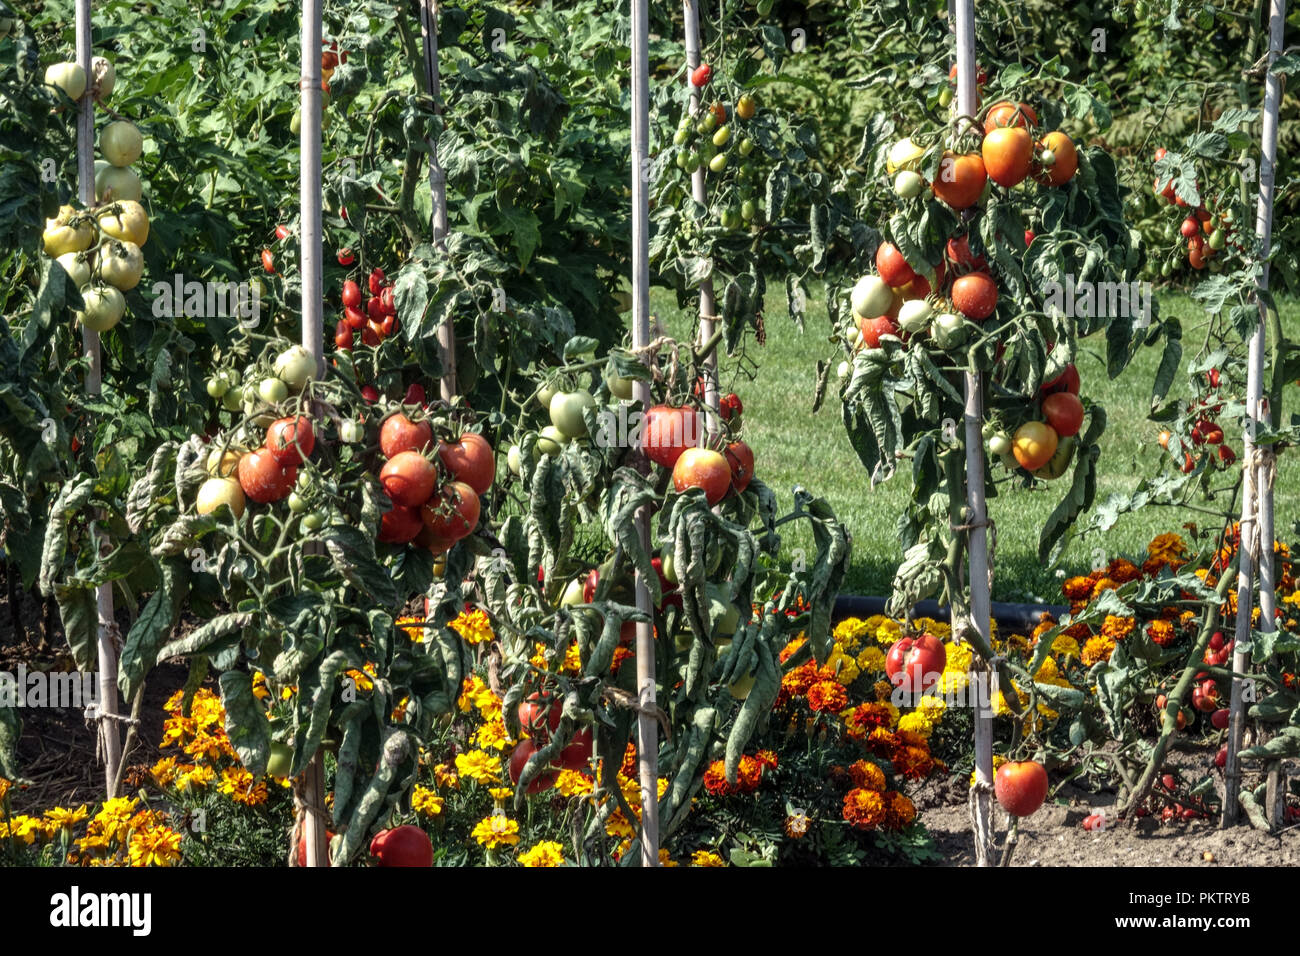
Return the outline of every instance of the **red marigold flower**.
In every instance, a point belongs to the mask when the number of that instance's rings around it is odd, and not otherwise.
[[[886,787],[886,779],[883,771],[874,763],[864,760],[857,760],[848,768],[855,784],[860,788],[877,791],[884,791]]]
[[[873,755],[889,759],[892,754],[899,746],[898,738],[890,731],[882,727],[877,727],[870,732],[863,742],[866,750]]]
[[[928,749],[916,746],[903,746],[896,749],[891,758],[895,771],[902,776],[909,779],[922,779],[928,776],[935,768],[935,763]]]
[[[872,829],[882,824],[887,819],[887,811],[884,799],[881,793],[856,787],[845,795],[843,806],[843,818],[860,829]]]
[[[773,770],[777,769],[778,765],[778,758],[776,753],[770,750],[759,750],[755,755],[755,759],[766,768]]]
[[[707,792],[716,796],[728,795],[732,790],[725,780],[725,766],[724,761],[718,760],[710,764],[703,777],[703,783]]]
[[[845,709],[848,704],[848,697],[846,689],[835,680],[821,680],[811,686],[808,691],[807,696],[809,707],[814,711],[837,713]]]
[[[743,755],[740,761],[737,774],[737,789],[741,792],[751,792],[757,789],[761,781],[763,766],[753,756]]]
[[[915,818],[916,814],[915,806],[907,796],[897,791],[892,791],[885,794],[886,816],[886,826],[890,829],[901,829],[911,824]]]
[[[1168,620],[1155,620],[1146,629],[1147,634],[1158,646],[1165,647],[1173,643],[1176,637],[1176,633],[1173,624]]]

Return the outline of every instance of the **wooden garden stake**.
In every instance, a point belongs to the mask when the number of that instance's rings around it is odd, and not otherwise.
[[[96,705],[98,735],[105,765],[106,797],[115,797],[121,759],[121,743],[118,724],[120,714],[117,684],[118,632],[114,617],[112,583],[106,582],[96,587],[97,631],[98,701]],[[95,203],[94,142],[94,110],[92,56],[91,0],[77,0],[75,15],[76,59],[84,71],[88,82],[80,102],[77,120],[77,163],[79,200],[88,209]],[[82,325],[83,353],[89,358],[85,387],[88,397],[100,395],[102,380],[102,358],[99,334]],[[92,544],[102,554],[110,549],[108,542],[99,538],[93,519],[89,531]]]
[[[649,343],[648,182],[650,168],[648,151],[649,129],[648,0],[632,0],[632,100],[631,104],[633,161],[632,202],[632,248],[633,348],[642,349]],[[655,867],[659,866],[658,773],[658,723],[655,716],[656,702],[655,643],[652,623],[638,622],[636,626],[636,669],[638,704],[638,763],[642,810],[641,833],[642,866]],[[648,615],[652,614],[648,585],[643,573],[638,568],[635,578],[636,607]],[[648,505],[636,512],[635,520],[642,547],[648,549],[650,517]],[[634,396],[644,409],[651,404],[649,383],[638,381],[634,387]],[[610,754],[605,759],[618,759],[618,755]]]
[[[1238,603],[1233,661],[1234,675],[1241,675],[1250,665],[1250,655],[1241,648],[1250,640],[1254,578],[1258,579],[1261,632],[1275,631],[1273,477],[1276,464],[1271,447],[1255,445],[1256,429],[1271,422],[1271,413],[1263,396],[1263,384],[1269,268],[1280,98],[1282,94],[1282,75],[1271,68],[1282,49],[1286,0],[1269,0],[1269,32],[1257,204],[1256,233],[1263,259],[1257,298],[1260,320],[1250,340],[1246,406],[1247,418],[1243,446],[1244,484],[1239,542],[1241,558],[1238,576]],[[1240,815],[1241,766],[1238,754],[1242,747],[1245,713],[1245,678],[1233,676],[1231,697],[1223,825],[1236,825]],[[1270,767],[1270,797],[1279,785]],[[1271,799],[1269,810],[1280,815],[1280,801]]]
[[[302,344],[315,358],[319,374],[324,371],[323,336],[323,262],[321,132],[322,91],[321,86],[322,0],[304,0],[302,10],[300,103],[301,117],[300,152],[301,262],[302,296],[301,320]],[[328,839],[324,823],[325,816],[324,757],[319,749],[312,757],[299,782],[306,866],[329,866]]]
[[[432,101],[434,115],[441,116],[437,36],[437,6],[435,0],[421,0],[421,31],[423,40],[425,88]],[[435,247],[445,252],[445,238],[448,232],[448,221],[445,173],[440,163],[436,135],[430,138],[429,181],[432,199],[431,231]],[[448,315],[438,329],[439,356],[443,371],[440,381],[440,398],[449,402],[456,393],[456,346],[452,318]]]
[[[967,520],[969,527],[969,551],[970,625],[986,645],[989,641],[990,591],[982,422],[982,373],[969,370],[965,376],[965,398],[964,421],[966,454]],[[989,866],[994,831],[992,801],[993,776],[992,723],[993,702],[989,663],[985,662],[972,676],[974,715],[975,781],[970,802],[977,866]],[[976,115],[976,68],[973,0],[952,0],[950,5],[956,29],[957,103],[959,116]]]
[[[690,91],[690,108],[692,113],[697,112],[701,99],[700,94],[690,79],[692,73],[700,64],[699,10],[697,0],[683,0],[686,66],[686,82]],[[703,369],[706,412],[706,428],[710,438],[719,432],[719,404],[717,362],[717,350],[715,346],[706,356]],[[702,280],[700,287],[700,321],[699,342],[701,346],[710,341],[714,334],[717,307],[712,276]],[[706,168],[703,163],[692,173],[691,182],[693,200],[707,207]]]

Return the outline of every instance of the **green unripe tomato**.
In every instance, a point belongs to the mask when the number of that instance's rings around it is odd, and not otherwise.
[[[723,125],[714,132],[712,139],[714,146],[721,148],[725,146],[730,137],[731,131],[729,125]]]
[[[215,376],[208,379],[206,385],[207,394],[214,399],[220,399],[226,394],[230,387],[228,382],[223,378],[219,376]]]
[[[715,173],[721,173],[727,167],[727,155],[724,153],[719,153],[712,158],[709,162],[709,169]]]
[[[301,514],[307,511],[309,506],[307,501],[303,498],[295,491],[288,496],[287,503],[291,512],[295,514]]]
[[[258,393],[264,402],[274,405],[284,401],[288,398],[288,387],[284,382],[277,378],[268,377],[259,382]]]
[[[674,135],[673,140],[673,144],[678,147],[685,145],[689,138],[688,130],[684,128],[680,128]]]
[[[223,407],[230,411],[238,411],[242,408],[243,402],[243,390],[237,386],[230,386],[222,397]]]
[[[314,511],[303,516],[301,520],[302,528],[306,531],[316,531],[323,527],[326,517],[324,513],[320,511]]]
[[[748,157],[754,148],[754,143],[750,138],[746,137],[740,141],[738,148],[739,154],[743,157]]]

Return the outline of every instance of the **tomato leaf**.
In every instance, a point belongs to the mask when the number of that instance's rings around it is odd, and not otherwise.
[[[255,775],[264,774],[270,753],[270,728],[266,713],[253,692],[252,674],[246,671],[226,670],[218,678],[225,715],[225,731],[243,766]]]
[[[189,565],[184,559],[170,559],[161,563],[161,584],[145,605],[128,633],[120,655],[117,683],[125,700],[132,701],[147,674],[158,662],[158,654],[166,639],[179,620],[183,603],[189,595]]]
[[[1183,352],[1182,340],[1182,326],[1177,318],[1171,317],[1162,326],[1165,339],[1165,343],[1160,362],[1155,375],[1152,388],[1151,407],[1154,411],[1164,399],[1180,370]]]
[[[323,541],[335,567],[349,583],[360,590],[376,603],[391,607],[397,603],[397,594],[393,580],[377,559],[373,537],[364,533],[361,529],[338,525],[329,525],[323,532]]]

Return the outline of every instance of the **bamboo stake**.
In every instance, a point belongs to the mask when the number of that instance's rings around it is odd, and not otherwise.
[[[117,684],[118,650],[115,641],[117,632],[114,617],[114,603],[111,582],[96,587],[98,688],[97,715],[98,732],[105,763],[105,791],[108,798],[116,797],[121,753],[118,719],[120,712]],[[80,101],[77,122],[78,193],[82,204],[88,208],[95,203],[94,166],[94,114],[92,57],[93,53],[91,0],[77,0],[75,15],[76,58],[87,76],[87,87]],[[102,357],[99,334],[82,326],[83,352],[89,359],[85,388],[88,396],[98,396],[102,386]],[[111,550],[108,540],[100,538],[93,519],[89,531],[92,544],[102,555]]]
[[[685,31],[686,81],[690,94],[690,108],[693,114],[698,108],[702,98],[690,81],[690,75],[700,63],[699,10],[697,0],[683,0]],[[703,373],[705,381],[706,430],[710,439],[715,437],[720,429],[717,359],[715,349],[705,357]],[[717,307],[712,276],[703,279],[700,289],[700,321],[699,340],[701,344],[708,342],[714,334]],[[692,175],[692,195],[694,200],[707,207],[706,168],[702,163]]]
[[[1268,290],[1279,110],[1283,77],[1271,68],[1282,49],[1286,0],[1269,0],[1269,34],[1261,142],[1260,170],[1257,201],[1256,234],[1263,260],[1256,298],[1261,318],[1250,340],[1247,391],[1247,425],[1243,443],[1245,478],[1240,531],[1241,565],[1238,578],[1238,599],[1233,666],[1234,674],[1244,673],[1251,660],[1240,648],[1249,637],[1252,607],[1251,577],[1258,576],[1260,619],[1260,631],[1273,632],[1275,606],[1273,548],[1274,535],[1273,462],[1271,454],[1259,454],[1254,440],[1257,428],[1272,421],[1263,392],[1263,374],[1266,328],[1266,306],[1263,296]],[[1240,816],[1239,797],[1242,773],[1238,756],[1242,744],[1245,717],[1244,678],[1233,676],[1231,700],[1223,825],[1236,825]],[[1280,801],[1272,800],[1268,809],[1280,813]]]
[[[632,0],[632,98],[631,103],[633,163],[632,202],[632,239],[633,347],[643,349],[649,342],[649,284],[648,241],[649,111],[648,0]],[[658,773],[658,723],[654,715],[656,706],[656,666],[653,624],[639,621],[636,626],[636,668],[639,710],[638,717],[638,762],[642,809],[641,844],[642,866],[659,866]],[[652,613],[647,580],[638,569],[635,578],[636,607],[648,615]],[[635,520],[642,547],[649,548],[650,509],[646,506],[637,511]],[[650,406],[650,383],[637,381],[633,395],[643,408]],[[606,759],[617,759],[617,755],[609,755]]]
[[[426,91],[433,101],[433,112],[441,117],[440,82],[438,66],[437,25],[437,0],[421,0],[421,31],[423,43]],[[439,159],[437,137],[430,137],[429,181],[432,198],[431,232],[435,246],[441,251],[445,251],[445,237],[449,230],[448,221],[445,174]],[[456,346],[452,318],[448,315],[438,330],[439,356],[443,371],[440,381],[440,395],[443,401],[450,401],[456,393]]]
[[[990,592],[983,444],[981,428],[983,415],[982,374],[978,371],[965,373],[965,408],[964,413],[969,544],[969,570],[971,626],[987,645],[989,640]],[[975,691],[974,738],[976,780],[970,804],[977,866],[989,866],[994,830],[992,806],[992,717],[993,705],[989,663],[985,661],[971,682]],[[950,9],[956,28],[957,106],[959,115],[974,116],[976,112],[976,67],[973,0],[951,0]]]
[[[304,0],[302,9],[300,104],[301,115],[300,156],[301,260],[302,294],[301,320],[302,344],[316,359],[319,373],[324,371],[323,336],[323,242],[321,185],[322,173],[321,151],[321,81],[322,13],[321,0]],[[329,866],[328,838],[324,824],[325,798],[323,753],[317,750],[303,774],[302,789],[305,812],[303,837],[306,847],[307,867]]]

